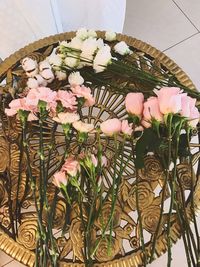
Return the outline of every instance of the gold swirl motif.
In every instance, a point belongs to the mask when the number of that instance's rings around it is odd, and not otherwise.
[[[55,215],[53,225],[54,228],[57,229],[61,229],[63,226],[65,222],[66,216],[66,206],[65,202],[61,199],[60,198],[56,204],[55,213]]]
[[[6,134],[9,140],[16,141],[18,139],[21,132],[21,126],[20,122],[18,118],[18,116],[14,117],[11,117],[7,118],[7,120],[4,125],[8,126],[5,129]]]
[[[138,249],[140,245],[140,240],[137,236],[133,236],[130,241],[130,244],[133,249]]]
[[[127,199],[127,203],[128,203],[132,210],[136,210],[136,190],[137,188],[139,203],[139,207],[141,210],[146,208],[150,206],[153,201],[155,195],[150,185],[151,184],[146,181],[139,181],[137,187],[135,185],[130,189],[129,196]]]
[[[110,242],[109,237],[110,236],[105,236],[105,238],[100,241],[98,248],[95,255],[96,260],[98,260],[100,262],[106,262],[111,260],[114,259],[117,254],[119,254],[120,250],[120,247],[119,240],[113,237],[112,238],[111,242]],[[110,245],[110,250],[109,247],[109,241],[111,244]],[[98,238],[97,241],[98,243]]]
[[[180,180],[182,186],[184,190],[191,190],[192,182],[192,178],[193,180],[193,184],[195,184],[195,176],[194,171],[191,175],[191,166],[189,164],[185,163],[182,163],[177,165],[177,170],[178,176]]]
[[[98,228],[102,229],[102,227],[106,225],[110,217],[111,205],[111,204],[112,203],[108,202],[106,203],[105,203],[98,218],[95,223],[95,224]],[[114,228],[120,225],[121,219],[121,210],[119,206],[117,205],[115,205],[114,213],[113,218],[113,228]]]
[[[10,226],[10,224],[11,222],[9,217],[3,217],[2,222],[1,222],[4,227],[8,229]]]
[[[18,229],[18,231],[17,242],[22,245],[26,248],[30,250],[34,250],[36,247],[36,242],[37,224],[37,220],[34,218],[30,218],[28,219],[23,221],[20,225]]]
[[[9,157],[8,145],[6,141],[3,137],[0,137],[0,159],[1,157],[0,164],[0,173],[3,173],[6,169],[8,163]]]
[[[74,261],[76,256],[79,260],[83,261],[83,251],[82,249],[84,245],[84,234],[83,227],[81,221],[80,221],[76,219],[72,220],[69,231],[71,242],[72,240],[72,247],[74,259]]]
[[[143,228],[149,232],[151,233],[155,233],[157,226],[160,214],[160,207],[155,205],[152,205],[146,209],[142,210],[141,215],[141,219]]]
[[[23,172],[21,174],[21,180],[19,185],[18,200],[21,200],[23,197],[25,192],[26,182],[26,174],[27,173]],[[12,175],[12,179],[11,194],[11,199],[14,200],[17,198],[17,193],[18,179],[18,175]]]
[[[3,179],[4,178],[0,176],[0,203],[1,207],[6,203],[8,199],[8,195],[6,189],[5,191],[5,186],[4,182],[5,183]]]
[[[154,156],[151,156],[149,155],[144,158],[144,169],[145,179],[151,178],[149,179],[153,180],[157,180],[160,179],[163,175],[163,169],[161,164],[159,160]]]
[[[8,205],[5,205],[1,207],[0,210],[0,221],[3,226],[8,229],[10,226],[11,221],[10,218],[9,209]]]
[[[18,148],[17,144],[13,144],[11,147],[11,153],[10,166],[10,170],[11,174],[16,175],[18,175],[19,171],[20,152],[19,147]],[[23,154],[21,165],[21,172],[26,170],[26,161],[24,156]]]

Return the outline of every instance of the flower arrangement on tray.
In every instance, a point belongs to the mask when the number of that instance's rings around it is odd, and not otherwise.
[[[141,261],[138,265],[146,266],[153,261],[157,254],[159,237],[164,233],[168,252],[168,261],[167,266],[171,266],[172,256],[171,248],[174,241],[172,225],[176,216],[185,247],[188,266],[198,266],[200,259],[200,245],[198,227],[196,217],[196,208],[198,179],[193,169],[194,157],[191,152],[191,139],[196,132],[200,115],[196,101],[200,99],[199,93],[184,86],[173,75],[164,73],[156,66],[151,66],[152,72],[148,71],[148,59],[139,65],[136,60],[138,54],[123,41],[117,42],[115,33],[106,31],[104,39],[98,38],[96,32],[92,30],[81,29],[76,32],[76,36],[70,40],[60,42],[48,57],[39,62],[31,57],[25,57],[21,62],[23,77],[17,80],[17,86],[9,91],[1,93],[1,118],[3,135],[9,143],[9,125],[17,123],[16,127],[19,137],[19,153],[16,191],[17,199],[11,212],[14,219],[11,225],[12,231],[20,243],[19,226],[23,220],[21,216],[22,202],[20,184],[23,180],[31,197],[35,213],[37,229],[35,239],[35,266],[58,266],[61,260],[69,261],[65,257],[73,250],[73,261],[83,262],[87,266],[113,260],[124,253],[120,239],[130,239],[135,250],[141,249]],[[61,250],[54,236],[54,229],[57,212],[57,202],[63,200],[65,209],[63,223],[57,222],[62,231],[59,242],[64,244]],[[110,102],[116,106],[117,114],[108,113],[102,121],[102,116]],[[183,166],[187,169],[184,174],[189,178],[188,185],[184,183],[181,172]],[[158,197],[153,192],[160,182],[162,190]],[[146,246],[145,231],[151,234],[150,245]],[[155,166],[148,170],[148,159],[153,159]],[[95,111],[95,106],[100,96],[103,102],[98,104],[100,111]],[[115,102],[115,94],[121,95],[120,105]],[[187,206],[186,189],[190,192],[190,202]],[[91,114],[95,114],[93,120],[86,116],[85,110]],[[128,221],[123,229],[120,224],[120,220]],[[62,139],[59,147],[56,147],[58,135]],[[113,92],[103,105],[107,92]],[[140,88],[140,83],[146,84],[146,90]],[[9,176],[8,168],[5,168],[4,173]],[[53,160],[56,156],[58,160],[56,165]],[[123,205],[124,201],[128,203],[129,208]],[[134,166],[136,172],[132,171],[130,166]],[[168,198],[168,207],[164,202]],[[54,152],[57,148],[59,156]],[[194,224],[194,231],[190,224]],[[156,175],[151,174],[155,171]]]

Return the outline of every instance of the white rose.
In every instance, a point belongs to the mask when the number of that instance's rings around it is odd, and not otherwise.
[[[77,121],[73,123],[73,126],[77,131],[86,133],[90,132],[94,130],[94,125],[92,124],[85,123],[81,121]]]
[[[73,68],[77,67],[79,63],[79,59],[78,58],[70,57],[66,57],[64,61],[65,65],[69,68]]]
[[[82,28],[78,29],[76,33],[76,37],[77,37],[83,40],[87,38],[88,36],[88,32],[86,28]]]
[[[67,76],[67,74],[65,72],[61,71],[56,71],[55,73],[56,77],[59,81],[64,80],[66,80]]]
[[[27,82],[27,84],[28,88],[33,89],[38,87],[39,85],[38,81],[37,80],[33,78],[29,78]]]
[[[84,83],[84,79],[83,78],[80,74],[80,72],[76,71],[78,72],[73,72],[69,75],[68,80],[69,84],[72,85],[82,85]]]
[[[33,77],[35,78],[29,78],[27,82],[27,86],[32,89],[32,88],[36,88],[40,86],[44,86],[44,88],[47,84],[47,81],[45,80],[44,79],[41,75],[38,74]]]
[[[47,83],[47,81],[39,74],[37,75],[36,76],[35,74],[34,79],[36,79],[39,85],[39,86],[43,86],[46,87]]]
[[[80,38],[76,37],[74,37],[74,39],[73,37],[71,41],[68,45],[68,47],[75,48],[73,49],[81,50],[83,42]]]
[[[88,54],[83,52],[80,54],[80,58],[82,62],[81,61],[83,67],[84,66],[92,66],[93,62],[92,64],[94,57],[92,54]]]
[[[82,50],[81,48],[83,54],[88,55],[89,55],[89,56],[94,54],[98,47],[97,44],[98,46],[96,38],[89,37],[89,38],[84,41],[83,40],[82,48]]]
[[[34,70],[27,72],[26,73],[27,77],[31,77],[32,78],[36,75],[38,74],[38,68],[35,68]]]
[[[130,50],[128,45],[123,41],[122,41],[118,43],[114,46],[114,48],[115,52],[120,54],[121,55],[126,55],[131,53],[131,50]]]
[[[111,50],[110,46],[106,45],[100,49],[97,53],[94,59],[93,64],[93,69],[94,69],[96,73],[104,71],[108,64],[112,63],[111,62],[112,55],[111,54]]]
[[[88,37],[91,37],[96,38],[97,36],[97,35],[96,31],[95,31],[91,29],[89,30],[88,31]]]
[[[48,57],[48,61],[51,65],[60,66],[62,65],[62,60],[60,56],[56,54],[52,54]]]
[[[45,61],[41,61],[39,64],[39,70],[42,71],[46,69],[50,69],[51,71],[51,66],[47,60],[43,60]]]
[[[68,47],[69,43],[66,41],[62,41],[58,44],[61,46]]]
[[[106,31],[105,36],[105,40],[109,41],[113,41],[116,40],[116,33],[111,31]]]
[[[100,50],[103,46],[104,47],[105,44],[104,43],[103,39],[99,38],[98,40],[97,38],[97,46]]]
[[[32,59],[28,57],[27,57],[23,59],[22,62],[22,68],[27,72],[32,71],[38,68],[38,64],[37,61]]]
[[[46,83],[51,83],[54,79],[55,78],[53,73],[51,69],[43,69],[40,73],[40,75],[48,82]]]
[[[62,113],[58,113],[57,117],[54,117],[53,120],[59,123],[64,124],[69,124],[74,123],[74,122],[79,120],[80,118],[80,117],[77,113],[61,112]]]

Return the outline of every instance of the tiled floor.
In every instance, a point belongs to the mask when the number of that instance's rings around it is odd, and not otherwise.
[[[147,42],[166,53],[170,57],[189,75],[199,90],[200,88],[200,0],[127,0],[127,6],[126,19],[124,29],[124,33],[130,35]],[[174,256],[173,267],[180,265],[183,267],[187,266],[184,256],[182,243],[181,241],[173,248]],[[7,267],[22,267],[22,265],[13,260],[2,252],[0,252],[0,267],[6,266]],[[163,256],[150,266],[155,267],[166,266],[166,256]]]

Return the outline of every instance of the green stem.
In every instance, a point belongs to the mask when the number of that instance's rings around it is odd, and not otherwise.
[[[194,194],[194,190],[195,186],[193,182],[193,171],[192,160],[191,153],[189,150],[190,155],[189,157],[190,163],[191,181],[191,207],[192,217],[194,225],[195,232],[197,243],[197,266],[200,265],[200,237],[197,223],[195,211]],[[190,133],[189,129],[187,129],[187,144],[189,149],[190,147],[190,139],[189,135]]]
[[[35,204],[36,211],[38,216],[38,221],[37,219],[38,225],[39,240],[38,242],[40,246],[40,254],[39,252],[40,256],[43,250],[43,239],[44,231],[42,223],[42,219],[41,221],[40,216],[39,208],[36,196],[36,184],[35,179],[32,174],[32,171],[30,163],[32,163],[31,162],[28,149],[28,142],[26,138],[26,127],[24,127],[23,130],[23,137],[24,143],[23,141],[24,146],[24,150],[26,155],[27,161],[27,167],[28,177],[29,177],[31,181],[31,185],[33,192],[33,196]],[[39,265],[35,267],[40,267],[42,266],[41,264],[42,260],[40,257],[40,265]],[[37,263],[39,262],[37,261],[36,261]]]
[[[151,251],[150,261],[151,263],[154,259],[154,255],[156,247],[157,238],[159,233],[163,215],[164,205],[164,201],[165,201],[167,185],[169,180],[169,168],[171,161],[171,155],[172,143],[171,145],[172,139],[171,141],[172,137],[172,114],[169,114],[167,127],[168,131],[168,159],[167,166],[165,169],[165,179],[162,191],[161,206],[160,211],[159,218],[155,233],[153,239]],[[165,162],[162,163],[164,163],[163,166],[165,166]]]
[[[19,191],[21,180],[21,173],[22,173],[21,169],[22,165],[23,149],[23,136],[22,134],[20,141],[19,147],[20,153],[19,158],[19,162],[18,179],[17,184],[16,201],[16,210],[15,215],[16,219],[15,223],[16,221],[16,235],[18,235],[18,226],[17,224],[20,217],[20,207],[18,197],[19,199]],[[24,127],[24,125],[21,126]]]
[[[57,265],[57,247],[54,240],[53,233],[53,220],[56,206],[54,202],[51,208],[50,208],[46,190],[45,190],[44,191],[44,197],[46,210],[47,216],[47,227],[48,231],[47,232],[48,239],[50,239],[52,253],[51,254],[51,261],[53,266],[56,267]],[[53,148],[55,132],[57,128],[57,123],[54,123],[51,133],[50,143],[50,147],[48,155],[47,164],[45,168],[44,180],[45,188],[46,189],[46,187],[48,183],[48,174],[51,156]],[[54,199],[55,201],[57,189],[55,192],[55,193]],[[53,215],[53,216],[50,215],[54,214]]]
[[[168,254],[168,258],[167,267],[169,267],[171,266],[172,256],[171,250],[172,244],[170,233],[171,227],[171,218],[172,212],[174,205],[175,190],[176,180],[177,161],[178,155],[179,143],[181,128],[182,130],[183,121],[181,121],[179,127],[178,125],[178,130],[176,136],[175,134],[176,139],[176,143],[174,160],[173,162],[174,164],[172,181],[171,188],[171,198],[169,210],[168,214],[167,227],[167,236]]]
[[[191,248],[190,240],[186,238],[186,230],[187,232],[186,228],[182,222],[181,213],[180,215],[181,211],[181,208],[177,200],[175,204],[177,208],[176,209],[179,221],[179,222],[181,229],[181,230],[183,241],[186,257],[188,265],[188,267],[191,267],[191,262],[190,258],[192,253]],[[187,242],[188,240],[188,244]]]
[[[119,188],[120,182],[121,184],[122,174],[123,172],[129,162],[130,158],[131,159],[132,156],[131,153],[125,164],[123,168],[120,170],[117,181],[117,185],[115,197],[113,202],[112,203],[111,209],[110,216],[106,224],[102,230],[101,237],[102,238],[99,238],[93,250],[92,255],[93,256],[94,256],[97,250],[102,239],[103,238],[104,238],[106,232],[108,227],[109,226],[114,215],[114,211],[115,205],[117,199],[117,195]],[[103,204],[102,205],[103,207]]]

